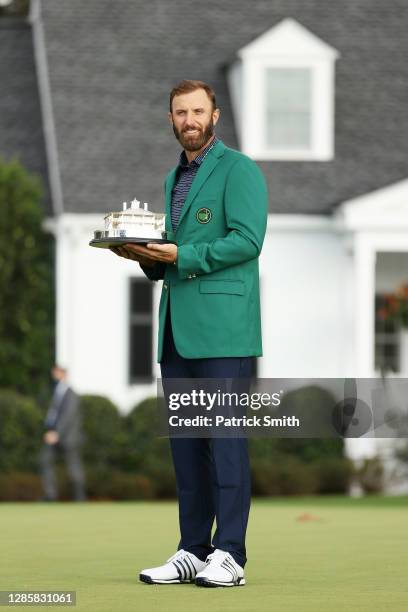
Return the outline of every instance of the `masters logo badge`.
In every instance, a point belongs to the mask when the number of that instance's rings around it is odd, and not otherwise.
[[[205,224],[207,223],[211,220],[212,216],[212,213],[210,209],[204,207],[199,209],[196,214],[196,217],[199,223]]]

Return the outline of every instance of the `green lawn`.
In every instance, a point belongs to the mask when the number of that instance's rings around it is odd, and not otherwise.
[[[247,586],[230,589],[200,589],[193,585],[151,586],[137,582],[138,570],[160,563],[173,553],[178,539],[176,503],[0,504],[1,530],[1,557],[0,590],[77,590],[77,609],[92,612],[105,611],[200,610],[303,612],[407,611],[408,604],[408,497],[351,499],[342,497],[318,498],[304,497],[253,501],[247,543],[249,560],[246,570]],[[297,517],[307,514],[310,520],[298,521]]]

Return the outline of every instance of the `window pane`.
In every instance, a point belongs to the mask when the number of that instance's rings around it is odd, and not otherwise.
[[[132,279],[130,291],[131,295],[131,314],[140,313],[152,313],[152,289],[151,282],[147,280],[143,279]]]
[[[278,69],[269,67],[266,71],[266,105],[267,110],[266,125],[266,144],[268,148],[311,148],[311,70],[306,68],[299,69],[293,68]]]
[[[385,321],[381,315],[386,303],[385,296],[379,293],[375,297],[375,368],[381,371],[388,371],[397,372],[400,370],[399,357],[399,340],[398,327],[394,321]]]
[[[150,378],[152,375],[152,329],[150,325],[132,325],[130,332],[130,377],[132,381],[139,378]]]
[[[141,379],[151,379],[153,374],[152,353],[152,313],[153,293],[152,284],[149,280],[142,278],[131,278],[130,282],[129,325],[129,374],[130,382],[134,383]]]

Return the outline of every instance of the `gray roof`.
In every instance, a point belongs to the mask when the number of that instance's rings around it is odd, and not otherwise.
[[[133,197],[150,202],[152,209],[163,209],[163,179],[169,168],[177,162],[179,148],[166,119],[169,90],[182,78],[197,78],[208,82],[215,88],[222,115],[217,133],[227,145],[238,148],[225,76],[226,64],[238,50],[286,17],[292,17],[340,52],[336,73],[336,154],[333,162],[264,162],[260,164],[269,182],[271,211],[277,213],[328,213],[340,202],[407,177],[408,123],[405,116],[408,97],[408,3],[404,0],[347,0],[341,2],[313,0],[207,0],[203,3],[193,3],[189,0],[69,0],[42,0],[42,6],[65,211],[70,212],[93,212],[110,210]]]
[[[0,85],[1,89],[0,102],[0,155],[7,160],[16,156],[27,169],[41,177],[44,189],[44,203],[46,212],[51,213],[51,206],[49,194],[47,165],[36,74],[34,62],[31,29],[29,25],[21,18],[9,18],[1,17],[0,22]]]

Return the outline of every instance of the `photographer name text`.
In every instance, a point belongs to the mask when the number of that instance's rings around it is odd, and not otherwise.
[[[266,415],[261,418],[257,416],[227,417],[220,415],[213,417],[198,415],[191,418],[185,417],[180,417],[177,415],[171,415],[168,420],[170,427],[259,427],[300,427],[300,420],[294,416],[285,416],[280,418],[276,418]]]

